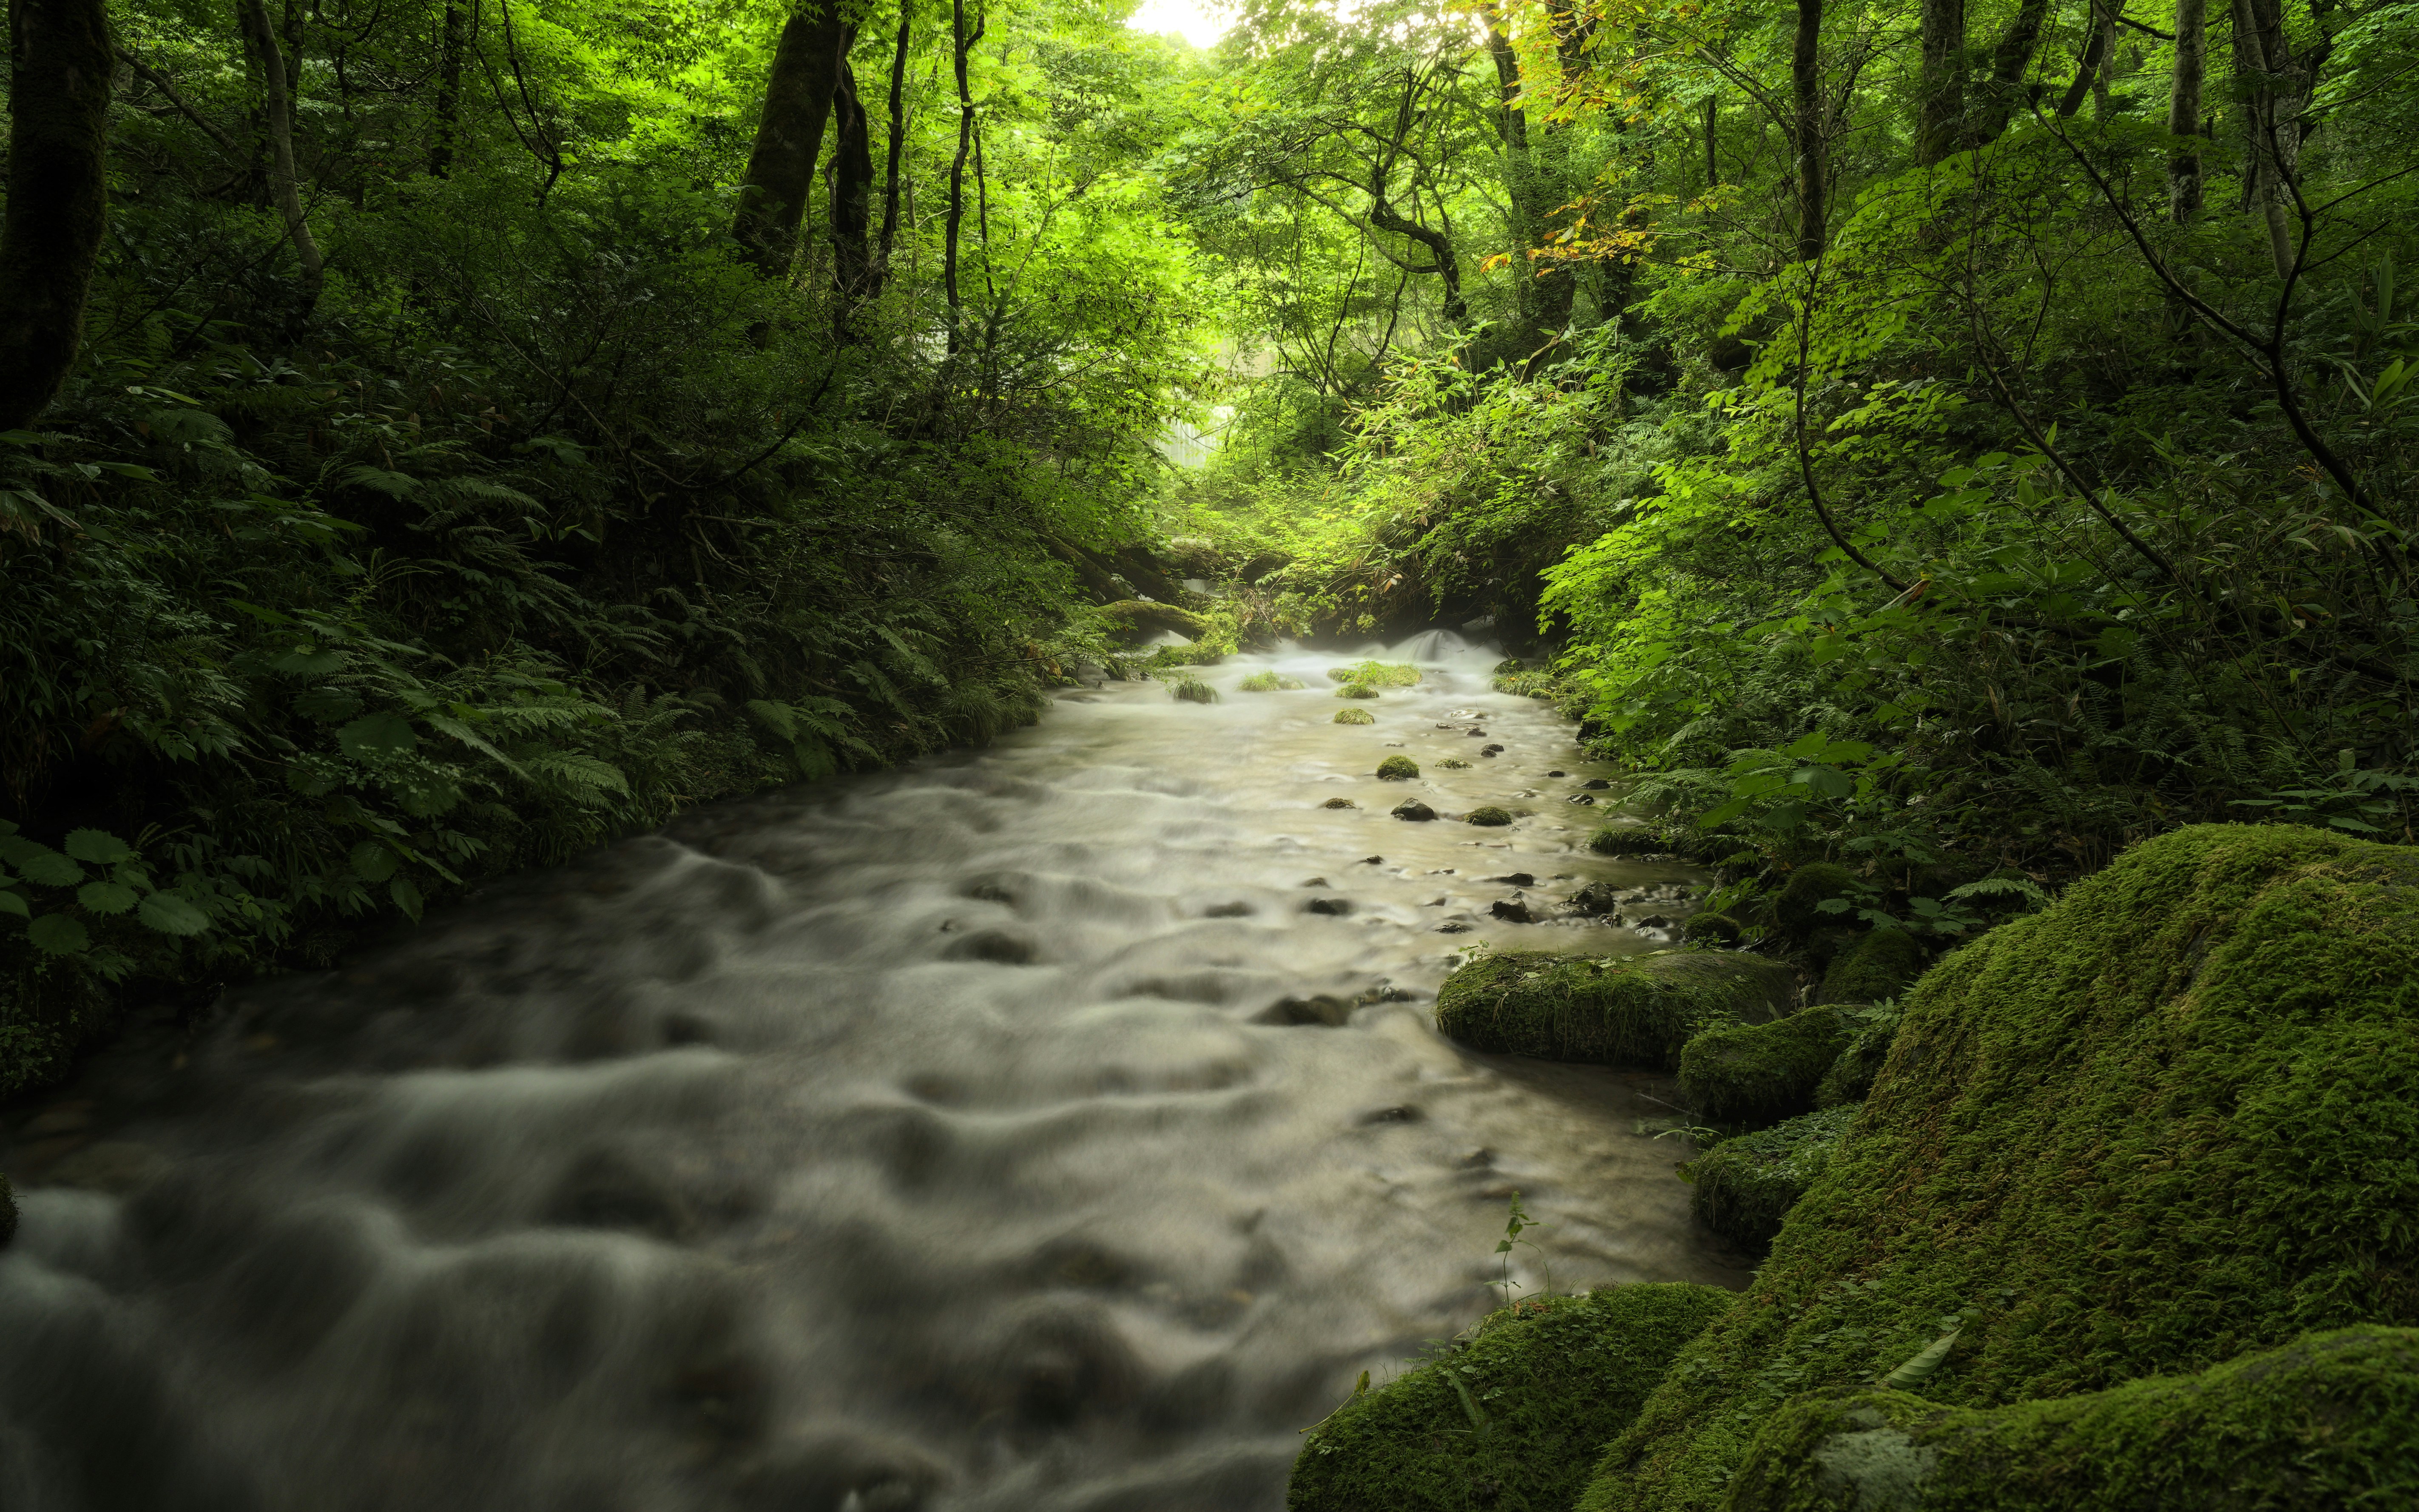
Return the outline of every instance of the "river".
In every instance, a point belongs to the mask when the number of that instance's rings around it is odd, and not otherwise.
[[[1438,1037],[1428,1014],[1456,947],[1652,949],[1659,939],[1599,922],[1506,923],[1492,903],[1558,899],[1590,880],[1644,888],[1702,882],[1678,863],[1602,858],[1581,849],[1599,810],[1568,802],[1594,771],[1548,706],[1490,691],[1492,653],[1435,632],[1380,655],[1421,662],[1421,686],[1350,705],[1323,673],[1345,657],[1289,649],[1202,670],[1221,702],[1183,703],[1154,681],[1069,690],[1040,723],[981,750],[705,809],[562,869],[495,886],[342,967],[246,989],[197,1041],[142,1026],[11,1132],[23,1222],[0,1261],[0,1507],[8,1512],[1275,1512],[1298,1439],[1369,1370],[1380,1380],[1518,1288],[1747,1277],[1688,1222],[1675,1144],[1641,1132],[1673,1094],[1655,1077],[1473,1055]],[[1509,829],[1389,817],[1407,795],[1453,816],[1484,802],[1537,810]],[[1494,1253],[1514,1191],[1543,1227],[1507,1258]],[[1273,669],[1303,691],[1240,692],[1240,677]],[[1422,764],[1418,781],[1373,779],[1393,753]]]

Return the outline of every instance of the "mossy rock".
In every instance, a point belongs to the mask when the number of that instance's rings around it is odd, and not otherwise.
[[[1218,702],[1219,696],[1214,688],[1200,679],[1188,675],[1181,675],[1171,682],[1168,688],[1174,700],[1206,704]]]
[[[1484,806],[1471,810],[1467,814],[1465,822],[1470,825],[1483,826],[1502,826],[1511,825],[1514,821],[1514,815],[1501,807]]]
[[[1710,1027],[1772,1019],[1786,1006],[1794,990],[1793,974],[1777,963],[1741,953],[1683,950],[1607,959],[1519,951],[1488,956],[1455,969],[1439,990],[1436,1012],[1440,1031],[1473,1048],[1571,1061],[1672,1069],[1688,1039]]]
[[[1287,1494],[1287,1512],[1461,1512],[1474,1506],[1564,1508],[1576,1496],[1604,1443],[1623,1428],[1680,1348],[1734,1299],[1720,1288],[1683,1284],[1636,1284],[1600,1289],[1582,1297],[1532,1299],[1490,1317],[1467,1342],[1349,1401],[1304,1437]]]
[[[1858,883],[1856,873],[1844,865],[1829,862],[1812,862],[1795,870],[1771,903],[1775,922],[1783,930],[1799,936],[1823,924],[1842,922],[1842,916],[1819,909],[1823,902],[1851,898]]]
[[[1863,928],[1841,924],[1826,924],[1813,929],[1804,936],[1804,948],[1807,955],[1816,966],[1827,970],[1829,964],[1860,941],[1867,932]]]
[[[1682,925],[1682,938],[1691,943],[1717,945],[1733,944],[1742,936],[1743,927],[1733,918],[1719,913],[1691,915]]]
[[[1817,1108],[1827,1108],[1866,1100],[1887,1057],[1903,1016],[1894,1004],[1851,1014],[1851,1038],[1816,1087],[1814,1102]]]
[[[1448,757],[1438,760],[1435,764],[1441,769],[1460,770],[1469,769],[1472,764],[1456,758]]]
[[[1691,1214],[1735,1247],[1762,1251],[1780,1233],[1784,1218],[1827,1166],[1857,1109],[1842,1106],[1789,1119],[1770,1128],[1723,1141],[1682,1170],[1691,1188]]]
[[[1104,605],[1102,610],[1115,622],[1129,640],[1138,640],[1155,633],[1173,632],[1198,641],[1209,628],[1199,615],[1174,604],[1147,600],[1123,600]]]
[[[1623,856],[1667,854],[1670,846],[1656,831],[1641,826],[1610,826],[1596,831],[1588,841],[1589,849],[1599,855]]]
[[[1935,965],[1904,999],[1906,1018],[1848,1142],[1791,1215],[1748,1296],[1689,1349],[1629,1431],[1611,1446],[1580,1512],[1712,1512],[1760,1424],[1796,1391],[1873,1381],[1938,1335],[1944,1317],[1971,1308],[1960,1342],[1924,1389],[1942,1404],[1981,1408],[2106,1389],[2143,1376],[2192,1373],[2319,1328],[2419,1324],[2419,852],[2296,825],[2197,825],[2144,841],[2038,913],[2005,923]]]
[[[1385,780],[1404,780],[1417,779],[1420,775],[1420,768],[1411,759],[1401,755],[1392,755],[1381,761],[1376,770],[1376,777]]]
[[[1871,1003],[1894,996],[1919,978],[1926,964],[1925,952],[1911,933],[1903,930],[1883,927],[1867,932],[1855,944],[1833,959],[1822,980],[1818,1001],[1826,1003]]]
[[[1409,664],[1384,664],[1370,659],[1351,666],[1328,669],[1327,675],[1331,680],[1348,685],[1360,685],[1375,687],[1398,687],[1414,686],[1422,680],[1422,674],[1415,666]]]
[[[1376,722],[1373,715],[1366,710],[1355,708],[1347,708],[1336,711],[1333,717],[1332,723],[1346,725],[1372,725]]]
[[[2100,1392],[1982,1409],[1946,1406],[1903,1391],[1840,1389],[1794,1400],[1761,1429],[1725,1505],[1735,1512],[1867,1512],[1887,1507],[1919,1512],[2130,1512],[2152,1508],[2259,1509],[2380,1507],[2419,1504],[2419,1330],[2369,1326],[2312,1334],[2279,1348],[2248,1353],[2197,1374],[2148,1378]]]
[[[1334,696],[1338,698],[1363,701],[1379,699],[1381,695],[1376,688],[1364,684],[1354,683],[1336,689]]]
[[[1696,1117],[1717,1126],[1763,1126],[1814,1108],[1816,1088],[1848,1041],[1850,1034],[1836,1008],[1816,1007],[1767,1023],[1714,1028],[1688,1041],[1679,1060],[1679,1084]]]
[[[0,1247],[5,1247],[13,1237],[18,1222],[18,1212],[11,1185],[5,1174],[0,1174]]]
[[[1271,670],[1243,677],[1237,686],[1239,690],[1252,692],[1269,692],[1302,689],[1305,685],[1296,679],[1279,674]]]

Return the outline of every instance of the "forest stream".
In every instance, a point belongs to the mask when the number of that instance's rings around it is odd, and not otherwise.
[[[1421,685],[1348,706],[1323,674],[1339,657],[1287,648],[1203,670],[1220,702],[1179,702],[1158,680],[1070,688],[1041,722],[980,751],[709,808],[565,868],[497,884],[331,973],[278,978],[234,995],[198,1041],[135,1035],[57,1093],[14,1145],[23,1223],[0,1273],[0,1499],[9,1512],[243,1512],[1005,1509],[1273,1512],[1301,1439],[1368,1370],[1379,1382],[1513,1293],[1656,1279],[1745,1285],[1746,1271],[1689,1224],[1677,1145],[1649,1135],[1674,1094],[1650,1075],[1472,1055],[1438,1036],[1429,1011],[1457,946],[1654,949],[1662,937],[1586,918],[1521,925],[1492,917],[1497,900],[1557,901],[1592,880],[1680,901],[1703,880],[1679,863],[1590,855],[1589,764],[1549,706],[1489,689],[1495,653],[1435,631],[1385,654],[1422,666]],[[1509,829],[1452,822],[1483,802],[1536,810]],[[1542,1227],[1499,1257],[1513,1194]],[[1236,684],[1271,670],[1308,687],[1252,694]],[[1413,782],[1371,776],[1394,753],[1421,764]],[[1389,817],[1406,796],[1440,810],[1433,824]],[[1371,708],[1374,726],[1331,723],[1345,706]]]

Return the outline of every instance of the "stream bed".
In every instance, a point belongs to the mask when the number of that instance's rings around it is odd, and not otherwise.
[[[1323,674],[1348,657],[1290,650],[1200,670],[1220,702],[1178,702],[1158,681],[1069,690],[1041,723],[982,750],[706,809],[566,867],[498,884],[340,968],[245,989],[198,1041],[143,1025],[5,1134],[23,1221],[0,1260],[0,1507],[9,1512],[1276,1512],[1301,1428],[1499,1303],[1499,1289],[1681,1279],[1743,1287],[1747,1271],[1689,1223],[1677,1146],[1640,1128],[1672,1112],[1662,1078],[1471,1054],[1434,1032],[1432,996],[1459,947],[1642,951],[1669,938],[1590,919],[1507,922],[1494,903],[1546,906],[1593,881],[1678,898],[1703,879],[1678,862],[1598,857],[1583,849],[1601,810],[1568,801],[1596,776],[1548,706],[1490,691],[1493,653],[1436,631],[1379,656],[1421,664],[1422,684],[1351,704]],[[1543,1228],[1506,1263],[1494,1253],[1514,1191]],[[1454,822],[1481,803],[1536,810],[1507,829]],[[1240,692],[1243,675],[1275,670],[1302,691]],[[1370,775],[1395,753],[1422,765],[1411,782]],[[1388,816],[1408,796],[1448,817],[1420,824]]]

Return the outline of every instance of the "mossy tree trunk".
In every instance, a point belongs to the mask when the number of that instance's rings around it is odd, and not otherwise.
[[[831,195],[832,236],[836,255],[835,280],[845,302],[861,300],[871,293],[875,275],[871,238],[873,171],[870,147],[869,122],[852,70],[843,60],[840,69],[840,85],[833,100],[838,129]]]
[[[267,92],[266,131],[270,151],[271,193],[297,255],[302,289],[301,315],[315,306],[324,283],[324,263],[301,202],[293,136],[293,114],[286,58],[263,0],[240,0],[239,21],[245,39],[262,71]]]
[[[115,59],[102,0],[10,0],[10,129],[8,204],[0,228],[0,430],[30,424],[54,398],[79,351],[84,305],[106,222],[105,129]]]
[[[783,27],[767,81],[764,102],[732,229],[748,260],[769,278],[787,273],[814,179],[815,168],[854,29],[841,21],[836,2],[818,14],[793,14]]]

